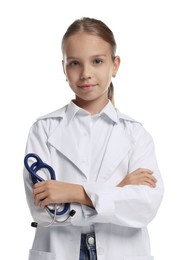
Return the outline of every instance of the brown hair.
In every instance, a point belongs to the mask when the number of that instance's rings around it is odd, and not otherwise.
[[[93,35],[98,36],[110,44],[111,54],[113,60],[114,60],[116,51],[116,47],[117,47],[115,39],[113,33],[106,24],[105,24],[101,21],[93,18],[83,17],[83,18],[75,20],[68,28],[62,39],[62,44],[61,46],[63,51],[66,39],[78,32],[86,32]],[[111,81],[108,91],[108,97],[114,105],[114,88],[112,83]]]

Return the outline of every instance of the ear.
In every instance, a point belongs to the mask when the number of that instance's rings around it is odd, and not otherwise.
[[[115,77],[120,65],[120,63],[121,61],[119,56],[115,56],[114,60],[113,71],[113,77]]]
[[[64,60],[62,60],[62,66],[64,75],[66,76],[65,67],[64,64]],[[67,77],[66,77],[66,81],[68,81]]]
[[[64,60],[62,60],[62,66],[64,74],[66,75],[64,65]]]

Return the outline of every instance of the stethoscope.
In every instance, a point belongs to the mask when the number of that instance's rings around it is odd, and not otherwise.
[[[49,172],[51,181],[52,180],[56,180],[56,177],[54,169],[49,165],[43,162],[39,156],[37,154],[33,153],[30,153],[26,155],[24,159],[24,164],[27,170],[30,174],[33,184],[36,184],[34,183],[45,181],[42,177],[37,174],[38,171],[42,169],[46,169]],[[74,209],[70,210],[70,204],[68,203],[57,205],[59,204],[55,204],[51,206],[46,206],[45,209],[47,211],[51,218],[51,222],[46,225],[43,225],[39,224],[39,226],[48,227],[55,223],[63,223],[65,222],[76,213]],[[57,216],[60,216],[65,214],[68,212],[69,212],[67,217],[66,219],[61,221],[57,220]],[[29,159],[32,158],[33,158],[37,161],[34,161],[30,166],[29,163]],[[31,225],[33,227],[37,227],[38,225],[38,223],[36,222],[32,222]]]

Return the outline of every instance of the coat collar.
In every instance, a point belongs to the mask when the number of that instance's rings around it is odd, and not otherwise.
[[[76,105],[71,101],[69,104],[55,111],[38,118],[38,120],[53,118],[62,118],[67,117],[68,121],[69,122],[75,115],[79,110],[86,112],[84,113],[89,113]],[[100,113],[100,114],[104,113],[105,114],[116,123],[118,123],[123,120],[125,121],[136,122],[141,124],[140,122],[122,113],[112,105],[111,101],[109,101],[109,102],[105,107]]]
[[[71,101],[68,106],[66,112],[66,116],[68,120],[69,124],[72,119],[73,119],[76,114],[89,115],[91,114],[87,111],[83,109],[78,106],[72,101]],[[113,122],[118,123],[118,117],[116,111],[111,102],[110,100],[104,108],[103,108],[101,112],[95,115],[97,117],[102,115],[103,114],[104,114],[112,120]]]

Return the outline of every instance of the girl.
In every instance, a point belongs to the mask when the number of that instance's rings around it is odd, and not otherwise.
[[[112,31],[101,21],[89,18],[83,18],[73,22],[69,27],[64,35],[62,40],[63,70],[69,85],[75,95],[74,100],[64,107],[38,119],[31,128],[28,139],[26,153],[37,153],[43,161],[51,165],[55,170],[58,180],[48,180],[37,183],[33,186],[30,176],[25,168],[24,177],[28,205],[34,220],[38,222],[33,246],[29,254],[29,260],[87,260],[105,260],[120,259],[129,260],[152,260],[147,225],[155,217],[163,196],[163,186],[156,160],[152,138],[139,122],[119,112],[114,106],[112,77],[116,76],[120,63],[120,57],[116,55],[116,43]],[[70,209],[74,209],[76,213],[72,218],[68,213],[61,217],[61,222],[54,221],[48,228],[43,224],[50,221],[50,217],[45,209],[48,204],[70,203]]]

